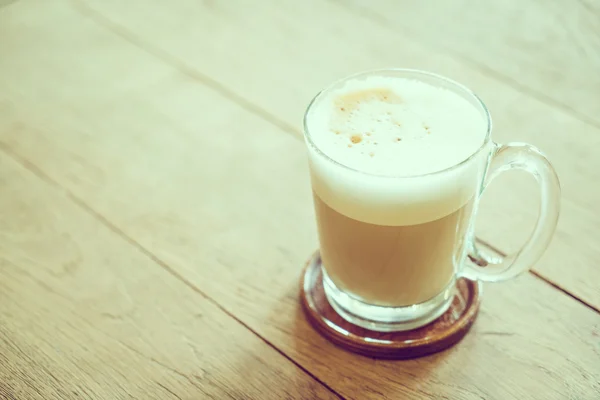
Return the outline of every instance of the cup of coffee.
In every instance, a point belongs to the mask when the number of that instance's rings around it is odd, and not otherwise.
[[[558,220],[560,193],[559,181],[551,164],[537,148],[523,143],[497,144],[491,140],[491,119],[485,104],[469,89],[447,78],[424,71],[401,69],[389,69],[360,73],[338,81],[319,93],[311,102],[303,119],[319,238],[324,288],[328,303],[347,321],[368,329],[385,332],[412,329],[428,324],[447,310],[453,298],[457,279],[462,278],[483,281],[500,281],[512,278],[529,269],[541,256],[549,244]],[[503,258],[487,257],[475,241],[474,228],[479,200],[488,183],[497,175],[509,169],[522,169],[534,175],[540,187],[541,205],[538,219],[532,234],[520,250]]]

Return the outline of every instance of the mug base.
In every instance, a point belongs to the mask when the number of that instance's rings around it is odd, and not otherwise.
[[[475,319],[479,308],[481,288],[479,283],[462,278],[455,281],[440,295],[429,301],[413,307],[379,307],[366,304],[340,291],[326,275],[322,266],[318,250],[310,259],[302,277],[301,300],[309,322],[322,334],[331,341],[349,350],[369,356],[383,358],[412,358],[440,351],[456,343],[467,333]]]
[[[412,330],[428,324],[439,317],[447,311],[453,300],[456,288],[456,283],[454,278],[450,283],[440,294],[425,302],[408,306],[379,306],[366,303],[359,299],[345,293],[338,288],[329,277],[321,264],[324,291],[328,301],[334,310],[348,322],[370,330],[381,332],[390,332]]]

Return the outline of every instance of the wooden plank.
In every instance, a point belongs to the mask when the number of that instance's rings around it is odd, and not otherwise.
[[[436,2],[435,7],[429,7],[426,3],[407,0],[354,0],[337,2],[342,6],[351,8],[359,17],[370,18],[376,23],[388,26],[395,31],[425,44],[433,51],[439,51],[452,54],[475,68],[482,68],[501,81],[542,101],[559,107],[596,126],[600,127],[600,78],[597,72],[600,68],[600,3],[592,0],[571,1],[567,0],[553,1],[536,0],[525,3],[515,0],[470,1],[462,0],[445,0]]]
[[[400,363],[373,360],[346,353],[321,338],[306,323],[297,300],[298,280],[302,263],[317,244],[303,145],[294,137],[192,78],[170,67],[54,2],[42,6],[23,3],[12,7],[21,23],[12,25],[0,19],[0,39],[7,33],[20,33],[11,42],[10,61],[1,60],[0,70],[18,77],[19,84],[4,80],[0,92],[0,141],[4,152],[40,167],[40,172],[59,184],[168,266],[345,397],[362,399],[395,398],[509,399],[558,398],[592,398],[600,388],[599,315],[529,275],[508,284],[487,287],[481,314],[473,332],[455,348],[433,357]],[[102,66],[92,67],[94,56],[102,60]],[[39,35],[46,39],[43,52]],[[45,65],[44,70],[28,65]],[[65,41],[77,36],[77,43]]]
[[[3,194],[0,203],[0,399],[57,399],[84,398],[103,399],[142,398],[146,399],[237,398],[338,398],[329,391],[266,344],[204,297],[173,277],[138,249],[132,247],[53,188],[4,155],[0,159],[0,179]],[[0,126],[11,122],[4,112],[10,105],[0,100]],[[20,4],[10,11],[15,15],[39,5]],[[2,33],[2,54],[11,48]],[[46,44],[51,52],[56,47],[50,35]],[[0,81],[4,82],[7,70],[0,68]],[[59,12],[49,14],[65,22]],[[58,9],[42,6],[40,12]],[[30,71],[41,71],[36,64]],[[73,99],[84,95],[79,90]],[[67,106],[58,100],[57,107]],[[23,87],[36,82],[29,80]],[[51,77],[52,73],[38,79]]]
[[[573,116],[571,112],[540,101],[490,76],[489,72],[454,57],[434,51],[386,26],[357,16],[355,12],[339,5],[315,0],[300,3],[291,1],[277,2],[276,6],[268,2],[215,2],[201,3],[190,0],[173,1],[167,13],[160,4],[150,5],[140,2],[98,1],[74,2],[82,13],[126,40],[224,95],[241,106],[287,131],[299,135],[302,110],[317,91],[335,79],[359,70],[390,66],[400,66],[434,70],[463,82],[482,95],[494,115],[494,138],[500,142],[527,141],[538,145],[553,161],[561,178],[563,189],[563,205],[558,230],[551,248],[534,268],[537,273],[600,310],[600,271],[596,266],[600,257],[600,249],[594,239],[600,235],[600,217],[593,211],[600,198],[595,184],[600,178],[599,162],[594,150],[600,146],[600,129]],[[513,176],[499,181],[485,198],[482,215],[478,224],[478,235],[506,251],[516,248],[528,234],[537,215],[537,190],[527,178]]]
[[[0,180],[3,194],[0,201],[0,399],[72,399],[76,398],[115,399],[130,398],[161,399],[208,398],[212,399],[281,398],[338,398],[205,298],[172,276],[139,250],[133,247],[46,182],[42,181],[28,170],[3,154],[0,158]]]

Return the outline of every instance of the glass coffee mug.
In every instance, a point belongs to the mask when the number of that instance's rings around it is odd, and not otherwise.
[[[449,79],[422,70],[390,69],[362,73],[340,80],[317,95],[309,105],[304,118],[304,127],[319,237],[324,289],[329,303],[344,319],[361,327],[381,332],[413,329],[427,324],[442,315],[452,303],[458,278],[492,282],[507,280],[529,269],[541,256],[551,240],[559,215],[560,185],[552,165],[540,151],[531,145],[519,143],[500,145],[491,141],[491,119],[485,104],[469,89]],[[532,234],[520,250],[503,258],[487,256],[484,249],[479,249],[473,233],[479,200],[487,185],[499,174],[510,169],[521,169],[532,174],[540,185],[541,205],[538,219]]]

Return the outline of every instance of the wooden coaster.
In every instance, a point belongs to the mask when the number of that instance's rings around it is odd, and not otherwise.
[[[346,349],[360,354],[377,358],[396,359],[414,358],[441,351],[455,344],[462,339],[469,330],[476,318],[479,307],[481,289],[479,283],[465,279],[458,279],[456,293],[450,308],[439,318],[427,325],[413,330],[397,332],[377,332],[359,327],[344,320],[330,305],[324,292],[320,256],[312,257],[305,269],[302,280],[301,291],[301,301],[308,319],[315,329],[332,342]]]

